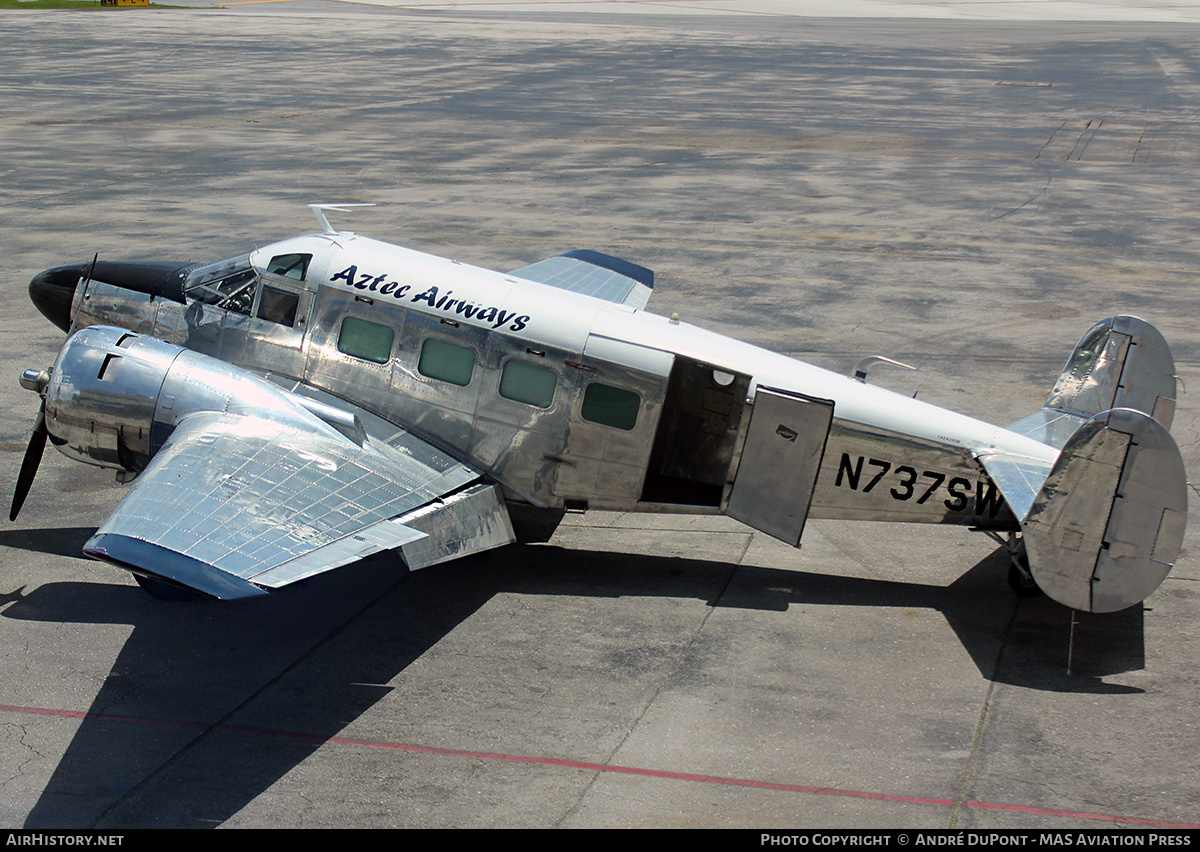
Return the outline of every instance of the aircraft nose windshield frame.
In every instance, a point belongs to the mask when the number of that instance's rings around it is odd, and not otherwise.
[[[189,271],[184,282],[183,289],[186,298],[224,307],[231,307],[230,303],[250,293],[259,273],[250,263],[250,253],[206,265]],[[248,299],[245,305],[248,309],[249,303]]]

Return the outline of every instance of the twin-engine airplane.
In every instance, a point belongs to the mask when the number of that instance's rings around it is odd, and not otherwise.
[[[20,382],[43,400],[15,491],[14,519],[32,482],[47,438],[70,458],[112,469],[133,486],[83,552],[130,570],[145,588],[164,597],[198,592],[225,599],[258,595],[387,549],[398,552],[410,570],[522,540],[545,540],[567,510],[722,513],[798,547],[807,517],[959,524],[986,532],[1009,549],[1011,583],[1020,594],[1041,591],[1070,608],[1112,612],[1142,601],[1163,581],[1180,552],[1186,521],[1186,481],[1182,458],[1169,432],[1175,397],[1174,363],[1162,336],[1149,323],[1125,315],[1103,320],[1084,334],[1041,411],[1003,429],[865,384],[865,358],[854,377],[845,377],[645,311],[654,275],[633,263],[591,251],[573,251],[507,273],[493,272],[332,229],[323,211],[344,207],[313,204],[324,233],[280,242],[216,264],[94,261],[42,271],[29,286],[41,313],[70,335],[50,371],[26,370]]]

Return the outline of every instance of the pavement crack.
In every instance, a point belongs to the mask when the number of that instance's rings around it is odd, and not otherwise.
[[[21,748],[25,750],[30,756],[20,761],[12,773],[4,780],[3,784],[16,780],[25,776],[24,767],[34,761],[45,757],[45,755],[35,748],[27,741],[28,731],[24,725],[9,723],[2,727],[11,728],[18,732],[17,741]]]
[[[961,812],[968,802],[968,791],[974,779],[979,757],[980,747],[987,722],[996,685],[996,677],[1014,627],[1019,608],[1019,601],[1014,606],[1007,626],[1004,632],[988,682],[966,764],[954,800],[954,806],[948,826],[951,830],[955,829]]]

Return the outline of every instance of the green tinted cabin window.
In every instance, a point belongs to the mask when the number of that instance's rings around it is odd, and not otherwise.
[[[499,386],[499,394],[504,398],[543,408],[549,408],[553,401],[558,376],[551,370],[540,366],[518,361],[509,361],[504,366]]]
[[[392,328],[354,317],[345,317],[342,322],[337,346],[340,351],[351,356],[378,363],[386,363],[390,358],[395,333]]]
[[[628,431],[633,429],[636,424],[641,398],[633,392],[597,382],[588,385],[584,395],[581,411],[582,417],[588,421]]]
[[[469,348],[431,338],[424,342],[418,364],[418,371],[424,376],[462,386],[468,385],[471,380],[475,359],[475,351]]]

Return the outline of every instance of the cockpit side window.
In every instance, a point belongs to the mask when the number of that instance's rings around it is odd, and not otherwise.
[[[295,253],[275,256],[270,261],[267,268],[267,272],[300,281],[305,280],[307,269],[312,257],[309,253]]]
[[[268,285],[264,283],[255,315],[256,318],[266,320],[290,327],[295,325],[299,301],[299,297],[297,293]]]

